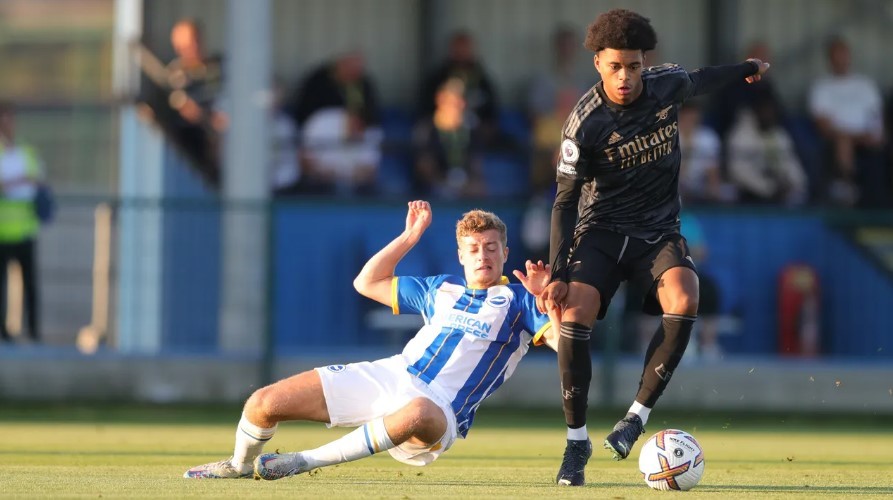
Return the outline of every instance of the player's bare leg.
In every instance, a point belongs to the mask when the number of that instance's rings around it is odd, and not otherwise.
[[[673,373],[678,366],[689,342],[693,326],[696,319],[699,298],[697,274],[687,267],[675,267],[666,271],[661,277],[657,285],[657,296],[664,312],[662,320],[647,349],[638,393],[626,416],[617,423],[612,431],[605,439],[605,448],[611,450],[616,461],[627,458],[639,436],[643,434],[650,412],[668,384]]]
[[[395,413],[367,423],[343,437],[316,449],[295,453],[272,453],[261,455],[254,462],[256,475],[262,479],[274,480],[299,474],[313,469],[360,459],[407,442],[420,447],[429,447],[438,443],[447,431],[447,421],[443,410],[429,399],[420,397],[414,399]]]
[[[598,290],[590,285],[578,282],[571,282],[568,286],[568,292],[564,309],[561,314],[560,337],[558,345],[558,359],[564,411],[568,430],[568,439],[561,467],[556,478],[557,485],[580,486],[585,484],[585,467],[593,451],[586,426],[586,415],[588,403],[588,396],[592,373],[590,351],[590,334],[600,308],[601,299]]]
[[[236,431],[233,456],[228,459],[198,466],[186,471],[183,477],[216,479],[237,478],[251,478],[254,472],[254,459],[261,454],[263,447],[272,437],[276,430],[278,422],[292,420],[303,420],[321,422],[329,422],[329,416],[319,376],[313,369],[274,383],[257,390],[248,398]]]

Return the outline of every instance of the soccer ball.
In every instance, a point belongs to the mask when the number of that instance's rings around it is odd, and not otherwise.
[[[645,442],[640,451],[639,462],[639,468],[647,485],[656,490],[688,490],[695,486],[703,476],[705,465],[703,452],[699,444],[692,435],[678,429],[665,429],[652,436]]]

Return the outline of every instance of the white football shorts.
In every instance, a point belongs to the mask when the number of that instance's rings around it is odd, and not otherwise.
[[[372,420],[394,413],[415,398],[424,397],[433,401],[442,409],[447,421],[447,430],[438,442],[429,447],[414,445],[407,442],[388,450],[393,458],[409,465],[422,466],[430,464],[453,445],[457,437],[457,423],[450,404],[439,397],[423,382],[407,372],[405,360],[401,354],[371,362],[361,362],[344,365],[332,365],[316,368],[320,376],[331,422],[328,427],[358,427]]]

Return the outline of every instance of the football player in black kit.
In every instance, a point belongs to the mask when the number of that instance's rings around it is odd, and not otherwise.
[[[605,439],[604,445],[618,460],[626,458],[643,430],[650,411],[668,383],[687,346],[698,308],[699,287],[697,274],[684,238],[680,233],[680,199],[678,188],[680,162],[677,111],[685,99],[717,89],[739,79],[756,82],[770,65],[752,58],[740,64],[702,68],[690,73],[674,64],[645,68],[645,52],[655,48],[657,37],[648,19],[629,10],[617,9],[601,14],[588,28],[585,46],[594,52],[594,65],[602,79],[580,99],[564,124],[560,158],[557,168],[557,193],[552,212],[550,247],[552,280],[541,296],[540,305],[560,326],[558,357],[564,411],[568,430],[567,448],[556,481],[562,485],[584,485],[584,469],[593,449],[586,430],[586,413],[591,376],[590,333],[598,319],[602,319],[619,284],[626,280],[645,284],[644,311],[662,315],[662,322],[648,346],[638,392],[628,413]]]

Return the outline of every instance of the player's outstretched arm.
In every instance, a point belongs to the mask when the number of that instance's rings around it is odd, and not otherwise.
[[[715,91],[741,79],[751,83],[759,81],[769,69],[769,63],[753,58],[738,64],[718,66],[711,66],[698,69],[688,75],[691,81],[691,86],[688,90],[688,97],[700,95]]]
[[[409,202],[405,228],[403,232],[368,260],[353,282],[356,290],[361,294],[385,305],[391,306],[391,284],[397,264],[418,242],[423,234],[430,225],[432,218],[432,211],[430,205],[427,201],[416,200]]]

